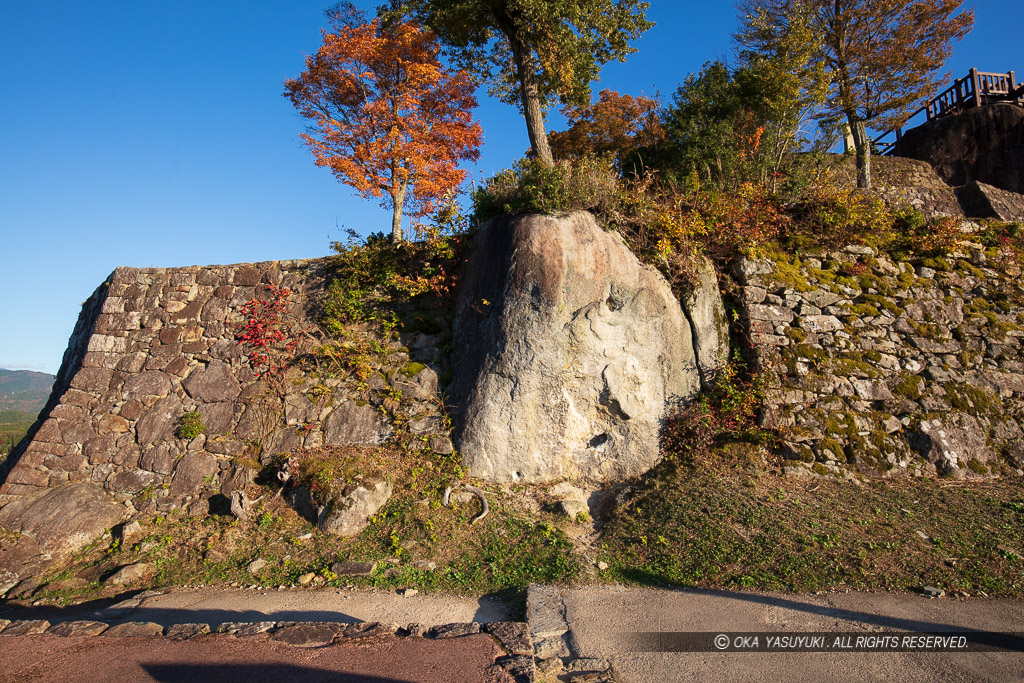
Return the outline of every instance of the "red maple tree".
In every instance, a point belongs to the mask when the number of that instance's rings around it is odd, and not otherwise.
[[[440,49],[436,36],[410,21],[383,24],[379,18],[367,23],[363,14],[347,3],[331,11],[335,32],[323,31],[323,44],[306,62],[306,69],[298,78],[286,80],[284,94],[310,123],[301,138],[314,155],[317,165],[329,168],[340,181],[354,188],[362,196],[382,197],[382,206],[393,209],[392,240],[403,240],[402,220],[403,212],[415,217],[432,213],[436,200],[454,192],[467,173],[458,167],[461,160],[477,160],[482,139],[481,126],[473,120],[475,83],[465,71],[448,72],[438,59]]]
[[[613,153],[621,160],[625,155],[639,147],[655,144],[664,137],[658,113],[658,101],[642,96],[621,95],[615,91],[606,89],[600,92],[598,101],[584,108],[570,108],[565,111],[571,125],[567,130],[549,132],[549,145],[555,159],[562,159],[589,154]]]

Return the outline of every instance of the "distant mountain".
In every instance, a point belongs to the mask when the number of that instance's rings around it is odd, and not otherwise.
[[[48,374],[29,371],[16,371],[0,369],[0,411],[17,411],[33,413],[38,413],[45,404],[49,396],[55,377]]]

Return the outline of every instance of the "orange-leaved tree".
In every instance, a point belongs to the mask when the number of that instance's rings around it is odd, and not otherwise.
[[[548,140],[554,158],[561,159],[576,156],[611,153],[620,161],[629,153],[640,147],[653,145],[664,137],[658,113],[659,104],[656,100],[642,96],[621,95],[617,92],[607,89],[600,92],[598,101],[584,108],[567,108],[566,114],[572,125],[566,130],[550,132]]]
[[[370,22],[350,4],[344,3],[329,11],[334,32],[323,31],[323,43],[315,54],[307,58],[305,71],[297,78],[286,80],[284,94],[310,123],[300,137],[314,155],[317,165],[329,168],[338,180],[353,187],[362,197],[381,197],[382,205],[393,210],[392,239],[396,242],[403,240],[402,213],[415,217],[431,214],[438,200],[453,193],[466,177],[459,162],[478,159],[483,130],[473,118],[475,84],[466,71],[448,72],[440,63],[437,37],[413,22],[382,23],[378,18]]]

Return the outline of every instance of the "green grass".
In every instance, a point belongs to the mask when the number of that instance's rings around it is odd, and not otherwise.
[[[758,463],[751,444],[730,444],[687,466],[669,460],[639,480],[603,527],[597,559],[609,564],[595,579],[636,584],[805,591],[852,589],[906,591],[933,584],[955,594],[1024,597],[1024,562],[1017,554],[1024,548],[1024,483],[1018,479],[963,482],[936,480],[874,480],[859,485],[822,478],[809,481],[784,477]],[[392,499],[359,535],[346,539],[325,535],[272,495],[245,526],[229,516],[188,517],[176,514],[144,520],[143,533],[123,546],[115,542],[97,543],[55,569],[32,599],[61,604],[112,595],[123,589],[105,586],[101,579],[125,564],[150,562],[153,578],[134,588],[201,584],[289,586],[307,572],[317,575],[312,586],[405,588],[475,594],[500,593],[518,597],[530,582],[574,583],[584,580],[584,568],[570,538],[574,521],[540,510],[527,499],[539,492],[486,487],[491,513],[477,525],[470,522],[480,511],[476,499],[444,509],[439,502],[447,478],[418,459],[382,465],[399,484]],[[378,565],[371,577],[334,577],[329,567],[339,560],[374,561]],[[258,556],[269,564],[257,577],[245,567]],[[433,572],[413,565],[419,559],[437,563]]]
[[[602,557],[610,566],[604,577],[632,583],[806,591],[830,589],[911,590],[930,584],[952,591],[1018,597],[1024,594],[1024,564],[1017,558],[998,547],[1024,547],[1024,482],[1013,480],[966,484],[923,480],[865,482],[863,486],[826,480],[803,481],[774,475],[721,467],[677,468],[666,464],[646,477],[635,496],[606,529]]]

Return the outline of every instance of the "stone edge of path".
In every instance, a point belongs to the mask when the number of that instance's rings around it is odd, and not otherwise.
[[[533,645],[533,652],[536,669],[549,678],[559,677],[563,680],[610,681],[615,679],[609,663],[605,660],[581,656],[577,641],[568,624],[565,604],[559,587],[550,585],[530,584],[527,590],[526,616]]]

